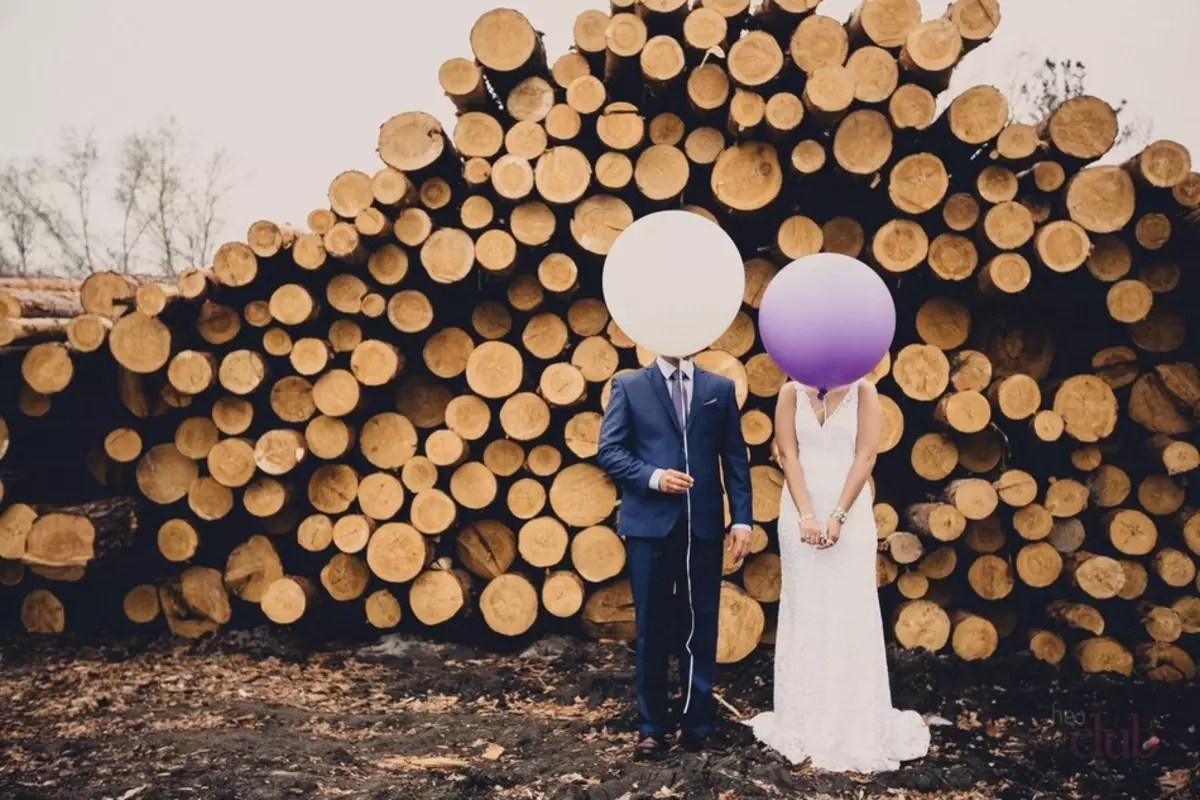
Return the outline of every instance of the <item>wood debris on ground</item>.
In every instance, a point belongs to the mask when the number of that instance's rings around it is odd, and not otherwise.
[[[804,765],[791,765],[758,745],[732,714],[721,710],[719,732],[731,742],[728,750],[697,756],[677,751],[662,765],[631,763],[636,717],[632,694],[632,655],[624,649],[576,641],[549,660],[512,656],[488,656],[486,672],[474,666],[485,654],[458,644],[414,644],[400,657],[379,657],[377,647],[309,651],[286,639],[252,653],[230,637],[187,646],[146,639],[33,647],[11,643],[0,646],[0,725],[7,747],[0,749],[0,787],[17,787],[17,800],[111,800],[146,786],[129,800],[162,800],[199,795],[267,800],[299,794],[321,798],[390,798],[399,793],[431,800],[459,800],[465,787],[486,787],[487,797],[545,800],[631,797],[642,800],[662,791],[697,800],[815,797],[905,800],[971,800],[1046,797],[1183,798],[1200,780],[1193,708],[1200,700],[1194,685],[1166,697],[1157,683],[1057,674],[1033,658],[1008,657],[968,666],[950,659],[892,651],[893,695],[897,704],[962,724],[934,725],[930,756],[883,776],[827,775]],[[758,656],[721,671],[718,690],[747,715],[766,709],[771,702],[770,659]],[[1118,757],[1092,758],[1095,714]],[[1126,757],[1120,749],[1121,738],[1135,735],[1138,746]],[[80,795],[79,786],[100,787],[94,795]],[[1007,678],[1006,691],[992,689],[999,677]]]

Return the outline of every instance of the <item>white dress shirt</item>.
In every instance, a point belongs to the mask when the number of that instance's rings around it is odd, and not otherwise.
[[[680,360],[678,367],[659,357],[655,362],[657,367],[662,373],[670,391],[671,383],[677,370],[682,371],[682,384],[686,414],[690,414],[693,395],[694,373],[694,363],[690,360]],[[661,478],[665,470],[657,468],[651,475],[649,485],[652,490],[659,491]],[[733,525],[731,530],[751,531],[751,527],[744,525]]]
[[[678,368],[660,357],[655,362],[667,382],[669,390],[676,370],[681,370],[683,374],[683,385],[685,408],[690,413],[691,402],[693,394],[694,363],[690,360],[680,360]]]

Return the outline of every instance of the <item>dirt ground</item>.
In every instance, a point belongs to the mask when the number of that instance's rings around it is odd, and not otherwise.
[[[929,758],[882,776],[833,776],[790,765],[753,743],[732,712],[723,708],[721,730],[732,742],[726,753],[676,754],[658,765],[633,764],[629,757],[633,738],[632,655],[626,647],[553,637],[522,653],[499,656],[459,646],[388,637],[370,645],[311,651],[272,632],[228,633],[217,639],[188,645],[165,640],[132,639],[98,646],[68,641],[0,645],[0,797],[18,800],[100,800],[331,798],[585,798],[589,800],[791,798],[1139,798],[1200,796],[1199,687],[1063,675],[1021,656],[969,666],[949,659],[899,654],[892,666],[896,704],[940,717]],[[723,671],[720,695],[745,716],[769,705],[771,662],[767,652]]]

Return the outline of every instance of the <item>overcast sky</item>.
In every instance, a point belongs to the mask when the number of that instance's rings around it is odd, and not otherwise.
[[[573,17],[586,8],[607,7],[602,0],[277,0],[0,0],[0,74],[6,78],[0,139],[0,160],[51,151],[60,128],[93,128],[102,146],[111,147],[125,134],[173,114],[198,149],[225,148],[235,159],[242,179],[228,207],[226,238],[240,238],[251,221],[262,218],[302,225],[309,210],[326,204],[327,182],[340,171],[355,168],[373,172],[380,164],[375,152],[378,125],[402,110],[427,109],[450,123],[453,110],[436,83],[437,66],[449,56],[469,55],[468,32],[475,17],[500,3],[521,9],[545,35],[551,58],[569,47]],[[1174,138],[1200,153],[1200,96],[1195,73],[1196,30],[1200,30],[1200,0],[1001,0],[1003,23],[995,41],[968,56],[956,81],[1008,86],[1019,53],[1080,59],[1089,66],[1089,90],[1112,101],[1127,97],[1138,112],[1154,119],[1154,138]],[[858,0],[825,0],[819,12],[844,20]],[[943,13],[947,0],[921,0],[927,18]]]

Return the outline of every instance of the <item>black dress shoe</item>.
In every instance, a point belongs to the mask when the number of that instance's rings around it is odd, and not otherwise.
[[[639,762],[658,760],[664,757],[668,750],[664,737],[651,735],[643,738],[635,745],[634,752],[634,760]]]

